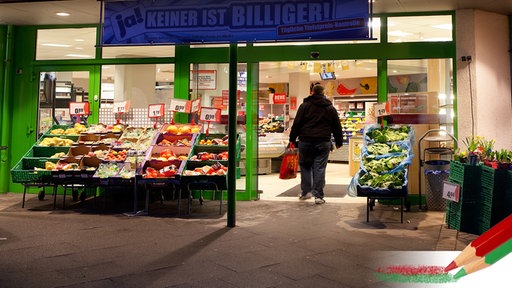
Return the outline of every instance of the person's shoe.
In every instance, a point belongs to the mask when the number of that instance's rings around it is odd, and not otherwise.
[[[299,200],[306,200],[312,198],[312,193],[310,192],[306,193],[305,195],[299,194]]]
[[[324,204],[325,202],[326,201],[322,198],[315,198],[315,204]]]

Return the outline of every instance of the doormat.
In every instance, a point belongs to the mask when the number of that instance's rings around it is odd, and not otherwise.
[[[327,197],[344,197],[347,195],[347,191],[348,185],[340,184],[326,184],[324,188],[324,196]],[[301,192],[300,184],[297,185],[289,189],[278,195],[276,196],[279,197],[298,197],[298,196]]]

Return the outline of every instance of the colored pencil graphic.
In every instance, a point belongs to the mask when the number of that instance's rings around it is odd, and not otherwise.
[[[460,278],[466,275],[488,267],[497,262],[501,259],[507,255],[512,252],[512,238],[492,251],[488,253],[485,257],[481,258],[466,265],[460,270],[455,274],[454,279]]]
[[[467,246],[464,249],[444,270],[446,272],[465,265],[483,257],[505,242],[512,238],[512,215],[510,215],[498,223],[474,240]]]

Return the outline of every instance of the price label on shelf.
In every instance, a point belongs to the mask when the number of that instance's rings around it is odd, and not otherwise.
[[[69,105],[69,114],[72,115],[86,115],[90,114],[90,106],[89,102],[70,102]]]
[[[176,112],[190,113],[191,105],[191,101],[190,101],[183,99],[176,99],[172,98],[170,104],[170,110]]]
[[[129,111],[130,103],[129,101],[121,101],[119,102],[114,102],[113,105],[113,112],[116,113],[125,113]]]
[[[460,186],[456,184],[448,182],[449,181],[444,181],[443,184],[443,198],[444,198],[451,201],[458,202],[459,202],[460,192]]]
[[[193,113],[198,112],[200,108],[200,100],[202,99],[197,99],[192,101],[191,102],[191,108],[190,112]]]
[[[148,117],[151,118],[155,118],[162,117],[164,116],[164,112],[165,104],[161,103],[159,104],[150,104],[148,107]]]
[[[205,107],[201,107],[200,115],[200,119],[201,121],[214,122],[220,122],[221,110],[217,108]]]
[[[388,115],[389,113],[389,109],[387,103],[377,103],[372,107],[374,107],[374,111],[375,117],[379,117]]]

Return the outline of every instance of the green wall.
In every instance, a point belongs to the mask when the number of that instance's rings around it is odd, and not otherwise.
[[[86,70],[90,71],[90,88],[89,95],[99,95],[101,79],[101,65],[156,63],[175,63],[175,98],[183,98],[188,96],[189,82],[189,69],[191,63],[229,63],[229,47],[201,48],[191,48],[187,46],[177,46],[175,56],[171,58],[109,59],[101,59],[101,49],[98,48],[96,59],[84,60],[35,61],[36,32],[39,27],[32,26],[14,27],[12,31],[14,49],[8,50],[8,27],[0,25],[0,53],[5,56],[7,52],[13,52],[12,65],[0,64],[0,78],[7,88],[0,92],[2,118],[1,145],[9,146],[9,155],[4,166],[0,166],[0,192],[21,191],[22,185],[10,183],[10,168],[14,166],[36,140],[36,131],[39,71]],[[257,67],[259,62],[272,61],[300,61],[309,60],[311,51],[320,51],[320,60],[367,59],[374,59],[378,60],[379,99],[386,99],[386,89],[379,89],[385,87],[387,76],[386,61],[392,59],[455,58],[455,42],[454,42],[390,43],[380,43],[298,46],[294,45],[272,46],[258,46],[248,45],[238,48],[238,62],[250,65],[248,78],[252,80],[251,87],[257,90]],[[386,39],[386,15],[381,15],[381,39]],[[97,122],[97,117],[98,103],[91,103],[93,114],[90,118],[91,123]],[[253,142],[252,148],[248,150],[248,157],[255,158],[257,143]],[[254,174],[247,186],[253,188],[257,186]],[[250,117],[254,130],[257,124],[257,117]],[[186,115],[179,115],[178,122],[188,121]],[[45,27],[42,28],[70,28],[59,26]],[[257,109],[257,105],[253,104],[246,107]],[[451,11],[443,13],[454,15]],[[251,114],[248,110],[248,115],[257,115],[257,113]],[[249,168],[255,173],[257,169]],[[84,27],[76,25],[72,27]],[[85,25],[89,27],[96,25]]]

